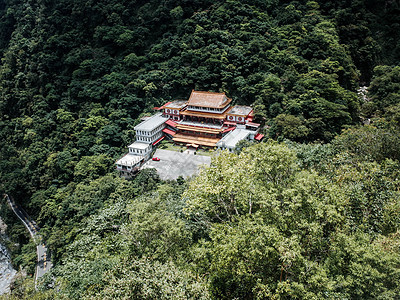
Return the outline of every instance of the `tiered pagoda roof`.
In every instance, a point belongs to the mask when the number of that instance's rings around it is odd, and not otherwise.
[[[189,99],[187,103],[188,106],[204,107],[217,108],[223,108],[227,106],[232,100],[225,95],[225,93],[206,92],[204,91],[195,91],[193,89]]]

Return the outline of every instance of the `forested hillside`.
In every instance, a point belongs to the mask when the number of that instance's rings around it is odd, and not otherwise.
[[[51,251],[55,267],[40,290],[35,292],[29,277],[17,281],[13,295],[22,298],[138,298],[142,299],[191,298],[318,298],[393,299],[399,297],[400,235],[399,166],[400,152],[400,4],[396,1],[308,1],[248,0],[204,1],[170,0],[162,1],[0,0],[0,192],[10,194],[37,220]],[[153,171],[142,172],[132,181],[121,179],[113,170],[113,163],[135,137],[133,129],[141,115],[151,113],[153,107],[174,99],[187,99],[192,89],[225,92],[237,104],[252,105],[267,137],[260,145],[241,148],[234,154],[221,154],[198,177],[187,181],[162,182]],[[1,203],[1,217],[8,223],[14,264],[25,268],[31,274],[35,265],[35,246],[5,204]],[[365,98],[356,93],[360,85],[370,86]],[[46,284],[56,279],[57,293]]]

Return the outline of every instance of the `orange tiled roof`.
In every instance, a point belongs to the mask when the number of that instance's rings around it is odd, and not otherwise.
[[[169,119],[164,123],[174,128],[176,127],[177,123],[170,119]]]
[[[156,107],[153,109],[161,110],[165,108],[165,106],[167,106],[173,102],[168,102],[166,103],[160,107]]]
[[[172,136],[176,134],[176,132],[171,130],[167,128],[164,128],[162,131],[162,132],[172,135]]]
[[[183,109],[186,105],[187,101],[185,100],[175,100],[170,102],[169,102],[163,105],[162,108],[168,108],[179,109],[177,110]]]
[[[227,97],[226,97],[225,93],[219,93],[200,91],[196,91],[192,90],[192,92],[188,101],[187,104],[192,106],[205,107],[218,108],[222,108],[229,104],[229,103],[233,100]]]
[[[234,105],[228,112],[228,114],[244,116],[245,117],[249,115],[253,110],[250,106]]]
[[[261,141],[261,140],[264,136],[265,135],[259,133],[255,135],[255,139],[259,141]]]

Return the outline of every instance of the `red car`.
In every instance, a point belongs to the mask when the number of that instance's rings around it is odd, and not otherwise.
[[[160,161],[160,158],[156,157],[153,157],[152,160],[155,161]]]

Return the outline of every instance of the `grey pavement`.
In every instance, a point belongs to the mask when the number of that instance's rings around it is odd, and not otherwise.
[[[49,255],[49,251],[45,245],[42,241],[42,238],[39,233],[40,228],[36,224],[20,206],[16,204],[14,200],[6,194],[4,194],[4,198],[5,198],[13,211],[22,222],[28,230],[31,236],[35,243],[40,242],[37,246],[37,254],[38,258],[37,261],[37,265],[35,279],[35,287],[36,289],[37,279],[41,277],[48,271],[51,269],[52,265]]]
[[[155,168],[159,175],[162,180],[176,180],[180,176],[187,178],[197,173],[201,165],[210,165],[211,161],[211,156],[195,155],[193,150],[187,150],[183,152],[171,151],[169,150],[157,149],[153,157],[157,157],[160,158],[160,161],[152,161],[151,159],[142,166],[141,169],[150,168]]]
[[[52,265],[50,258],[47,253],[48,253],[47,248],[44,244],[39,244],[37,247],[38,262],[37,267],[36,278],[40,278],[41,277],[50,269],[51,269]]]

